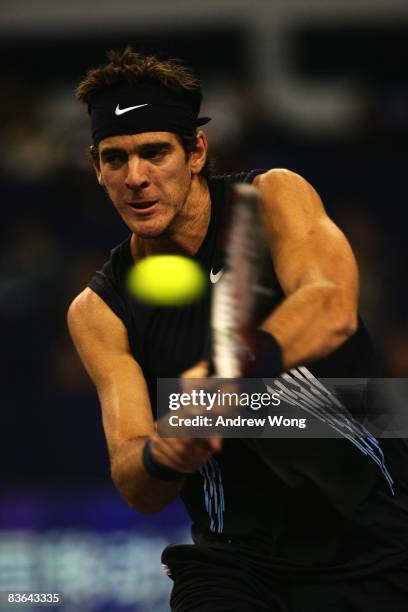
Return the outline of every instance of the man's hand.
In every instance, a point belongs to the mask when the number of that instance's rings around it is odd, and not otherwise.
[[[184,473],[190,473],[199,469],[208,461],[212,454],[221,450],[222,445],[222,441],[220,437],[202,438],[195,438],[191,437],[185,438],[176,438],[160,437],[156,432],[150,436],[151,442],[151,451],[155,460],[161,464]],[[207,378],[208,374],[208,363],[205,361],[201,361],[181,375],[182,381],[182,386],[184,391],[190,391],[189,379]]]
[[[162,438],[156,433],[151,436],[151,451],[155,460],[162,465],[166,466],[183,473],[191,473],[201,468],[209,459],[214,452],[218,452],[221,448],[221,439],[217,437],[209,438]]]
[[[186,383],[186,380],[191,379],[195,379],[204,378],[208,377],[209,373],[209,364],[207,360],[202,360],[197,363],[191,368],[182,373],[180,377],[183,379],[183,389],[186,385],[188,388],[188,383]]]

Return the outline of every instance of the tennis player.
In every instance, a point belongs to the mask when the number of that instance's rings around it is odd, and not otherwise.
[[[127,502],[140,513],[155,514],[180,494],[192,519],[193,544],[166,547],[162,559],[174,583],[171,598],[173,611],[364,612],[406,612],[408,606],[408,469],[406,441],[384,440],[367,450],[346,439],[296,440],[254,440],[182,438],[160,438],[155,432],[157,378],[207,374],[206,363],[202,360],[209,321],[209,298],[187,307],[159,309],[140,304],[126,293],[125,278],[130,265],[149,254],[178,253],[194,257],[207,271],[209,285],[218,279],[222,266],[216,240],[225,222],[225,203],[230,187],[237,182],[253,183],[261,193],[271,254],[271,301],[259,331],[255,365],[256,375],[271,377],[304,364],[313,375],[337,377],[372,376],[376,371],[369,339],[357,314],[358,276],[354,256],[344,235],[327,216],[318,194],[304,178],[288,170],[253,171],[220,177],[210,177],[206,135],[200,128],[210,119],[199,116],[202,95],[199,81],[190,70],[179,64],[136,53],[129,48],[121,53],[111,52],[107,64],[88,72],[77,88],[77,98],[88,105],[93,143],[91,150],[97,178],[130,231],[129,238],[112,250],[110,258],[69,308],[68,321],[73,340],[99,395],[114,483]]]

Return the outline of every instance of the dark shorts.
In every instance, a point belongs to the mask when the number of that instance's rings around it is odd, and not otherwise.
[[[237,554],[232,547],[225,544],[212,547],[199,545],[183,545],[169,546],[163,551],[162,562],[169,568],[170,576],[174,582],[170,603],[173,612],[408,612],[408,564],[372,575],[342,580],[320,582],[316,580],[298,581],[294,578],[258,570],[253,566],[246,564],[241,555]]]

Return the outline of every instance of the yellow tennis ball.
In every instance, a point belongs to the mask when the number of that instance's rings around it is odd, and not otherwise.
[[[199,299],[204,293],[206,286],[206,280],[203,270],[197,262],[187,257],[176,255],[153,255],[141,260],[130,269],[128,277],[128,291],[139,300],[151,305],[162,306],[177,306],[191,303]]]

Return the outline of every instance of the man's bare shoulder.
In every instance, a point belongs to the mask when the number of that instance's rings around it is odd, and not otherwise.
[[[252,185],[259,186],[265,183],[273,183],[277,185],[281,184],[282,185],[295,183],[296,184],[310,185],[306,179],[301,175],[297,173],[292,170],[285,168],[273,168],[261,173],[256,175],[253,180]]]
[[[287,168],[272,168],[265,172],[256,175],[252,183],[255,187],[264,188],[273,188],[277,190],[282,189],[295,189],[308,191],[310,190],[316,193],[314,188],[302,175]]]
[[[274,219],[279,226],[279,221],[284,221],[285,227],[289,219],[291,226],[294,223],[299,226],[304,226],[304,221],[320,221],[327,218],[327,215],[320,197],[315,189],[303,176],[285,168],[275,168],[268,171],[255,177],[253,183],[260,191],[262,198],[262,204],[266,214],[270,213],[274,213]]]
[[[68,317],[73,319],[82,318],[90,318],[97,312],[103,311],[106,309],[112,312],[103,300],[93,290],[87,287],[80,293],[79,293],[71,303],[68,309]]]
[[[127,345],[127,335],[125,327],[123,323],[104,301],[104,300],[91,289],[87,287],[73,300],[68,309],[67,317],[68,327],[74,342],[81,338],[88,337],[103,342],[107,345],[115,344],[119,341]]]

